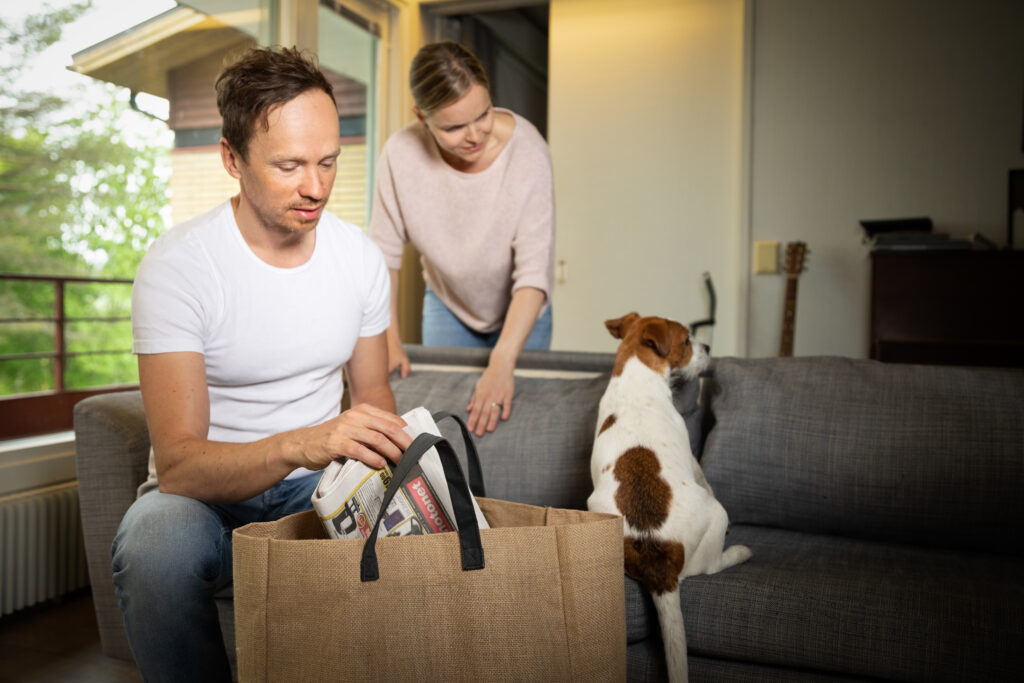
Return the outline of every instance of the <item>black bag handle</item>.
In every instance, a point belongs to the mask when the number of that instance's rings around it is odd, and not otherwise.
[[[466,451],[470,488],[474,496],[481,497],[486,497],[481,465],[474,441],[464,421],[458,415],[445,411],[438,411],[431,416],[437,424],[444,419],[451,418],[460,428]]]
[[[458,528],[463,570],[484,569],[484,558],[479,529],[470,489],[460,464],[450,443],[443,437],[427,433],[423,433],[416,437],[404,454],[395,470],[380,507],[374,527],[364,544],[361,562],[361,581],[373,581],[379,579],[379,568],[375,547],[378,530],[388,507],[414,466],[431,447],[436,447],[442,464]],[[479,471],[479,462],[475,464]]]

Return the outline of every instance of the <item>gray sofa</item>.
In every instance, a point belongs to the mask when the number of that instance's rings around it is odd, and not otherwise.
[[[1024,672],[1024,562],[1020,543],[1024,512],[1020,491],[1024,478],[1024,371],[895,365],[835,358],[744,359],[722,358],[701,382],[677,387],[677,406],[686,418],[708,480],[731,516],[732,528],[726,543],[746,543],[755,553],[749,562],[713,576],[692,577],[682,584],[691,681],[804,681],[873,679],[915,681],[1010,680]],[[607,382],[612,355],[527,351],[521,360],[512,419],[478,441],[488,496],[542,505],[582,508],[590,491],[589,459],[599,399]],[[148,441],[138,392],[91,397],[75,410],[79,485],[87,555],[104,652],[130,659],[110,583],[109,548],[116,526],[145,475]],[[432,410],[463,410],[486,355],[482,350],[409,348],[415,372],[392,382],[400,412],[422,404]],[[648,596],[626,577],[629,680],[664,680],[665,672],[656,616]],[[232,602],[228,593],[220,601],[226,642],[233,642]]]

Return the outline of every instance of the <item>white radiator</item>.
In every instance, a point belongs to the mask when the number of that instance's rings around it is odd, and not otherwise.
[[[81,529],[77,482],[69,482],[0,497],[0,617],[88,585],[87,569]]]

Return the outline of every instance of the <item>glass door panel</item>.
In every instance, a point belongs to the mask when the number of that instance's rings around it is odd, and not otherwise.
[[[356,23],[361,18],[333,2],[321,2],[318,17],[318,51],[320,64],[334,86],[339,112],[339,128],[342,145],[338,174],[328,207],[336,215],[367,230],[373,189],[377,144],[377,83],[379,38],[368,30],[371,25],[367,22],[365,27]]]

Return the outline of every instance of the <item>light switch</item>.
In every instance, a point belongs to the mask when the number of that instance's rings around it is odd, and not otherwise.
[[[568,271],[567,261],[564,259],[559,259],[556,264],[555,275],[557,285],[558,284],[563,284],[567,283]]]
[[[770,274],[779,272],[778,258],[779,246],[779,241],[755,241],[754,246],[754,274]]]

